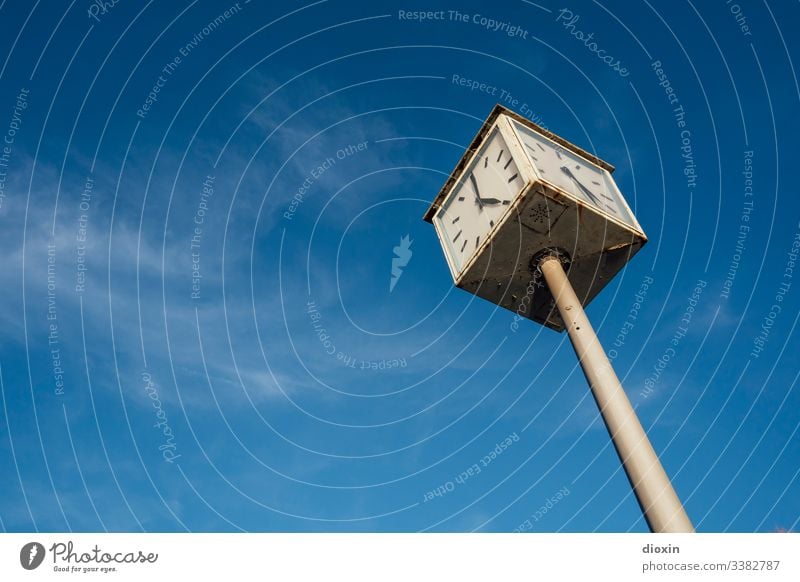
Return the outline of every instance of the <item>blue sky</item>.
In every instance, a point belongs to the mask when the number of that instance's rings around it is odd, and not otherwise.
[[[498,100],[617,166],[615,177],[651,241],[587,310],[698,531],[771,531],[797,528],[800,511],[800,399],[797,332],[800,276],[791,254],[800,229],[795,177],[800,92],[795,69],[797,7],[780,4],[575,2],[458,2],[461,19],[450,3],[253,2],[119,2],[115,5],[0,2],[0,132],[10,140],[1,171],[0,235],[4,252],[1,313],[0,528],[11,531],[647,531],[566,336],[530,323],[512,329],[513,314],[454,288],[432,227],[420,218],[492,107]],[[412,256],[390,292],[393,250],[408,235]],[[406,15],[425,10],[441,17],[420,22]]]

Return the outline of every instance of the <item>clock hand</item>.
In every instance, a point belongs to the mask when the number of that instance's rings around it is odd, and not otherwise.
[[[484,204],[493,204],[491,205],[503,203],[502,202],[502,200],[495,198],[481,198],[481,202]]]
[[[470,178],[476,198],[478,204],[481,209],[483,208],[483,202],[480,196],[479,190],[476,179],[473,172],[470,173]]]
[[[562,166],[561,169],[569,178],[573,180],[576,184],[595,204],[599,205],[600,201],[590,190],[577,179],[569,168],[565,166]]]

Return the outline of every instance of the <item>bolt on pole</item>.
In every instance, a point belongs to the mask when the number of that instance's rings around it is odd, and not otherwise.
[[[552,256],[541,260],[540,267],[561,316],[601,414],[651,532],[683,533],[694,532],[694,528],[664,469],[649,440],[568,279],[560,260]]]

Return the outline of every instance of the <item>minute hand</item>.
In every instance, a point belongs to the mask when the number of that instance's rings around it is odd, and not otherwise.
[[[481,210],[483,209],[483,200],[481,199],[479,190],[477,182],[473,172],[471,172],[469,177],[472,184],[475,195],[476,201],[478,205]]]
[[[584,194],[590,198],[595,204],[599,205],[600,203],[599,199],[591,192],[591,190],[581,183],[574,175],[570,169],[566,166],[562,166],[561,169],[569,178],[573,180],[578,187],[582,190]]]

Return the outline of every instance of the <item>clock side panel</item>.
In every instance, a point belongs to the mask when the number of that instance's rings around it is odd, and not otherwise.
[[[461,279],[478,257],[482,255],[483,248],[489,244],[500,224],[507,219],[522,193],[529,187],[533,176],[533,171],[515,139],[508,120],[501,116],[487,133],[477,149],[471,154],[469,163],[465,165],[460,175],[455,178],[451,188],[433,219],[455,281]],[[499,208],[508,209],[500,213],[485,217],[485,229],[480,231],[478,240],[475,244],[475,251],[461,261],[456,260],[458,249],[452,245],[448,235],[448,228],[440,221],[456,197],[460,196],[459,189],[465,187],[471,192],[463,197],[470,199],[473,195],[471,187],[467,185],[467,177],[480,164],[487,150],[491,151],[493,146],[496,151],[491,154],[492,162],[500,164],[506,175],[483,195],[499,196],[505,200]],[[493,208],[500,202],[492,197],[492,202],[484,202],[484,206],[491,203]],[[495,138],[499,138],[499,149],[491,144]],[[494,153],[500,153],[500,157],[496,157]],[[504,187],[510,188],[502,193]],[[500,162],[502,158],[506,163]]]
[[[485,130],[482,141],[474,143],[474,147],[465,154],[448,180],[447,189],[436,210],[431,220],[435,227],[440,244],[444,253],[454,281],[458,279],[471,259],[467,257],[462,257],[455,245],[456,241],[452,239],[454,233],[450,232],[443,221],[448,219],[452,220],[455,215],[453,206],[456,202],[455,198],[460,197],[465,187],[470,188],[467,184],[467,177],[479,161],[481,156],[498,131],[496,122]],[[464,193],[463,197],[471,199],[473,194]],[[467,223],[466,215],[459,225]]]
[[[444,256],[452,277],[454,281],[458,279],[459,271],[453,260],[453,256],[448,238],[441,225],[441,221],[438,215],[431,219]]]
[[[549,136],[524,125],[518,121],[509,124],[526,158],[530,163],[536,175],[535,179],[546,182],[588,207],[597,209],[608,217],[644,234],[642,229],[635,217],[606,164],[597,159],[590,159],[559,142],[553,141],[557,136]],[[537,162],[534,153],[525,144],[531,140],[538,141],[548,144]],[[554,148],[559,151],[557,160],[549,158],[550,148]],[[581,198],[575,190],[589,189],[589,194]],[[588,169],[590,173],[586,175],[581,175]],[[548,164],[552,160],[556,165]]]
[[[639,231],[642,235],[646,236],[632,209],[628,203],[625,196],[622,192],[615,180],[610,173],[606,176],[613,186],[613,193],[617,203],[627,214],[629,221],[631,227]]]

